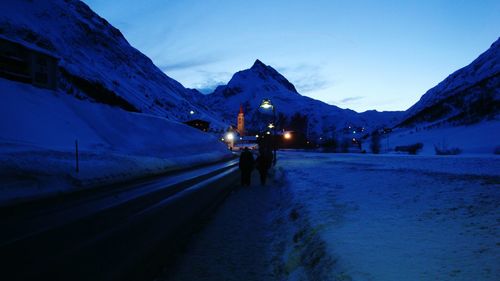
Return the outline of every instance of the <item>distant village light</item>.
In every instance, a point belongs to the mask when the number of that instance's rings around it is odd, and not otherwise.
[[[268,128],[272,129],[273,127],[274,129],[274,126],[271,122],[268,126]]]
[[[284,135],[284,138],[287,139],[291,139],[292,136],[291,136],[290,132],[286,132]]]
[[[192,115],[195,114],[195,113],[192,109],[189,113]]]

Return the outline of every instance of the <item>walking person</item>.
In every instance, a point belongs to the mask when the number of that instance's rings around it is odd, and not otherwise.
[[[255,162],[252,154],[248,148],[246,146],[240,156],[239,162],[239,166],[241,173],[241,185],[244,186],[250,186],[251,180],[251,174],[254,167]]]
[[[256,162],[257,170],[259,171],[260,177],[261,185],[265,185],[266,183],[268,172],[272,164],[273,160],[273,155],[271,151],[265,150],[261,150],[258,157],[257,156]]]

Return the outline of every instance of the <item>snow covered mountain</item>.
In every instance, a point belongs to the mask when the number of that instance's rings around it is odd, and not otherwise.
[[[358,113],[352,110],[340,108],[299,94],[292,83],[270,66],[264,64],[258,59],[250,69],[237,72],[232,78],[227,85],[217,87],[213,93],[206,96],[206,104],[214,110],[220,112],[222,118],[228,123],[235,124],[240,104],[244,107],[246,117],[245,122],[246,128],[257,131],[267,124],[261,120],[264,113],[258,109],[263,99],[270,99],[276,107],[277,115],[287,130],[287,125],[294,114],[306,115],[308,120],[308,133],[311,137],[326,135],[342,129],[347,126],[374,128],[386,124],[392,124],[401,116],[401,112],[385,112],[369,111],[362,113]],[[282,121],[287,118],[288,122]]]
[[[476,123],[486,119],[494,119],[500,111],[500,38],[488,49],[470,64],[454,72],[436,86],[425,93],[417,103],[407,110],[405,116],[400,124],[401,127],[405,127],[426,124],[432,124],[437,125],[445,123],[452,125],[459,125]]]
[[[479,153],[483,154],[498,153],[500,148],[497,135],[500,128],[500,120],[499,116],[500,108],[500,38],[489,47],[489,49],[468,65],[454,72],[436,86],[426,92],[417,103],[408,109],[398,125],[393,129],[392,133],[384,136],[383,151],[392,151],[397,146],[404,146],[419,143],[423,145],[422,153],[433,154],[438,150],[447,151],[454,149],[463,153]]]
[[[202,118],[221,128],[226,126],[209,112],[196,105],[196,94],[166,75],[152,63],[150,59],[129,45],[119,31],[93,12],[84,3],[74,0],[50,0],[42,1],[20,0],[2,0],[0,6],[0,144],[0,205],[89,188],[107,185],[231,158],[226,145],[220,142],[217,137],[178,122],[194,118],[190,111],[195,111],[195,118]],[[51,83],[37,84],[36,77],[43,77]]]
[[[121,32],[95,13],[83,2],[75,0],[50,0],[46,1],[6,0],[1,2],[0,25],[0,37],[37,49],[41,49],[59,59],[59,87],[63,91],[79,98],[120,107],[126,110],[151,114],[177,121],[185,121],[191,118],[188,113],[192,110],[197,113],[199,118],[205,119],[217,126],[223,126],[212,114],[200,108],[192,101],[190,92],[179,83],[166,75],[147,57],[131,46],[124,37]]]

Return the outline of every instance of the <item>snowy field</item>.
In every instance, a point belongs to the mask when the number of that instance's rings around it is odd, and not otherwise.
[[[280,165],[285,172],[288,188],[298,211],[307,217],[307,233],[317,233],[325,243],[328,257],[333,261],[326,270],[331,280],[498,280],[500,271],[500,156],[466,157],[408,156],[384,155],[359,155],[292,153],[281,153]]]
[[[279,159],[271,183],[264,187],[258,185],[255,171],[251,188],[241,188],[231,195],[199,233],[195,235],[173,270],[168,271],[158,280],[368,280],[372,281],[455,280],[498,280],[500,271],[500,157],[494,155],[478,157],[470,156],[448,157],[426,156],[331,154],[296,152],[278,152]]]

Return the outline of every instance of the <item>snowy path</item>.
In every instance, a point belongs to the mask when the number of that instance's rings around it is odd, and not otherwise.
[[[270,246],[273,236],[273,217],[272,213],[284,198],[277,182],[272,182],[265,186],[259,186],[257,172],[253,171],[252,186],[238,189],[229,196],[200,233],[195,234],[185,252],[169,272],[165,273],[159,280],[274,280],[271,264],[272,258]]]

